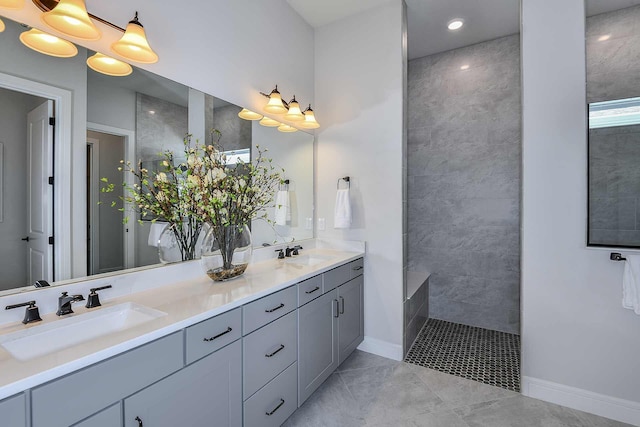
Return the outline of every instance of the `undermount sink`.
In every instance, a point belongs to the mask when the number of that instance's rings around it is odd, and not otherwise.
[[[311,266],[325,262],[333,258],[329,256],[317,255],[313,255],[303,255],[295,256],[285,261],[287,263],[305,266]]]
[[[127,329],[166,315],[167,313],[133,303],[123,303],[111,307],[103,308],[57,321],[36,326],[6,335],[0,336],[0,345],[19,360],[29,360],[109,334]]]

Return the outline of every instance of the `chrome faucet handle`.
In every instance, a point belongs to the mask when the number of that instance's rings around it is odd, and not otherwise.
[[[112,288],[112,285],[107,285],[101,287],[95,288],[91,288],[87,298],[87,302],[85,306],[87,308],[92,308],[101,306],[101,305],[97,291]]]
[[[293,249],[287,246],[287,248],[285,250],[285,256],[287,257],[291,257],[293,250]]]
[[[278,259],[284,259],[285,257],[283,250],[284,249],[278,249],[274,251],[278,253]]]
[[[62,292],[61,296],[58,299],[58,311],[55,313],[60,316],[73,313],[71,305],[73,302],[84,301],[84,297],[81,295],[76,295],[68,296],[68,292]]]
[[[28,302],[6,306],[5,309],[8,310],[24,306],[28,306],[25,311],[25,315],[22,321],[23,324],[26,324],[39,321],[43,321],[42,320],[39,314],[39,310],[37,306],[35,301],[30,301]]]
[[[299,250],[303,249],[303,247],[299,245],[297,245],[292,248],[292,255],[299,255]]]

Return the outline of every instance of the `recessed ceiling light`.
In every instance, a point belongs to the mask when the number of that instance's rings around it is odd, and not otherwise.
[[[460,70],[467,70],[471,67],[467,64],[463,65],[460,68]]]
[[[611,38],[611,34],[605,34],[607,35],[603,35],[598,38],[598,41],[605,41],[610,39]]]
[[[460,29],[464,24],[464,20],[462,19],[457,18],[452,20],[447,24],[448,29],[454,31]]]

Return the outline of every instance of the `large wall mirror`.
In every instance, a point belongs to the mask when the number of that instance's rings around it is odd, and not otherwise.
[[[586,38],[587,72],[587,100],[589,107],[588,151],[589,155],[588,176],[588,246],[640,248],[640,1],[587,0]]]
[[[243,154],[248,159],[256,153],[256,147],[266,148],[274,164],[284,169],[284,178],[288,180],[291,219],[282,224],[254,221],[251,227],[254,247],[313,238],[313,135],[303,132],[283,133],[237,117],[240,107],[176,82],[134,67],[133,73],[125,77],[106,76],[87,68],[85,60],[94,53],[80,47],[77,57],[65,59],[52,57],[33,52],[19,42],[19,34],[27,29],[4,18],[6,30],[0,34],[0,72],[6,79],[0,78],[0,270],[0,293],[29,289],[35,280],[44,279],[53,282],[159,264],[158,252],[150,235],[152,224],[143,220],[140,224],[136,213],[119,211],[110,205],[122,194],[100,192],[102,178],[121,183],[126,176],[118,170],[121,160],[140,161],[151,167],[161,159],[161,153],[166,150],[182,153],[184,136],[191,133],[196,140],[210,142],[212,128],[221,131],[220,143],[225,150]],[[69,127],[64,131],[76,151],[79,143],[83,148],[70,166],[77,168],[78,162],[83,162],[87,172],[81,180],[77,176],[63,188],[46,185],[47,176],[65,176],[68,165],[58,164],[54,149],[40,150],[48,144],[43,140],[56,136],[47,134],[48,119],[57,111],[56,101],[4,82],[14,76],[40,87],[62,88],[72,94]],[[87,201],[71,213],[71,218],[56,218],[56,202],[62,198],[70,199],[72,193],[82,195]],[[72,244],[59,242],[72,235],[86,239],[86,249],[71,256],[65,252]],[[56,271],[55,258],[72,258],[77,266],[67,271]],[[123,215],[130,215],[128,223],[123,223]],[[51,245],[47,237],[56,234]],[[61,222],[71,226],[60,228]]]

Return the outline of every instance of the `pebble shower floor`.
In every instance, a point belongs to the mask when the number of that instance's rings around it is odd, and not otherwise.
[[[520,335],[501,332],[433,319],[428,319],[405,358],[405,362],[411,363],[453,375],[518,392],[520,391]]]

